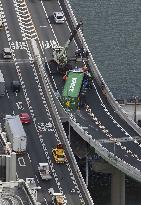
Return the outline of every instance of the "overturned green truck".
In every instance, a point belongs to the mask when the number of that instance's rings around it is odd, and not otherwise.
[[[67,76],[67,80],[66,80],[62,95],[62,98],[63,106],[66,108],[74,110],[76,109],[80,109],[80,93],[82,86],[84,77],[84,73],[83,72],[69,71],[68,75]]]

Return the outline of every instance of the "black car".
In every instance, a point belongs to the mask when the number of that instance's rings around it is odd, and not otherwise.
[[[11,84],[11,88],[13,92],[20,92],[20,90],[21,86],[19,81],[12,81]]]

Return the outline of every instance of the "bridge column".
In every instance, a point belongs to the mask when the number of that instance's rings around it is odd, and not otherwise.
[[[16,153],[12,152],[11,154],[10,165],[10,181],[16,181]]]
[[[111,189],[111,205],[125,205],[125,174],[118,170],[119,169],[114,169],[112,173]]]
[[[111,173],[112,177],[111,184],[111,205],[125,205],[125,174],[120,171],[114,167],[103,160],[101,159],[102,160],[95,161],[93,162],[92,167],[95,172]]]
[[[6,158],[6,182],[12,181],[16,181],[16,153],[12,152],[14,153],[11,153],[11,155],[7,155]]]

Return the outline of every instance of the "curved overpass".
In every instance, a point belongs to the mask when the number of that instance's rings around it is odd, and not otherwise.
[[[140,129],[135,123],[128,119],[128,116],[127,116],[113,97],[98,70],[91,56],[90,55],[89,64],[92,72],[94,73],[95,79],[93,83],[93,89],[88,93],[87,100],[87,107],[79,112],[72,112],[66,113],[58,102],[54,96],[54,100],[57,101],[58,110],[60,111],[60,115],[64,113],[69,116],[71,124],[74,128],[91,146],[95,147],[96,151],[100,155],[106,160],[116,167],[123,171],[123,172],[141,182],[141,173],[140,142]],[[31,13],[31,15],[34,16],[33,20],[35,24],[40,39],[48,42],[55,41],[62,45],[66,42],[69,35],[70,31],[77,23],[67,0],[62,1],[58,1],[59,5],[56,1],[50,1],[46,2],[42,1],[40,5],[36,4],[32,5],[29,1],[28,3]],[[54,25],[52,21],[52,15],[53,11],[63,9],[67,19],[67,22],[63,25]],[[70,47],[69,52],[69,56],[72,57],[77,47],[78,47],[82,41],[87,49],[87,46],[81,32],[79,32],[77,38],[73,42]],[[61,93],[62,89],[62,85],[60,79],[56,74],[50,77],[51,84],[51,88],[53,85],[54,89],[58,89]],[[40,44],[43,51],[44,57],[49,61],[52,57],[52,51],[50,48],[46,49],[45,47]],[[102,93],[101,86],[103,83],[105,87],[106,96]],[[41,22],[47,26],[47,29],[43,29],[39,26]],[[53,67],[49,66],[47,69],[48,74],[52,72]],[[39,12],[39,7],[46,17],[47,21],[44,20],[43,14]],[[87,127],[87,130],[84,130],[83,127]]]

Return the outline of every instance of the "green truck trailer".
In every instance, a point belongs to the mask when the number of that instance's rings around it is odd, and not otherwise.
[[[67,76],[67,80],[66,80],[62,95],[62,98],[63,106],[66,108],[74,110],[75,109],[80,109],[80,93],[83,81],[84,75],[84,73],[83,72],[69,71],[68,75]]]

